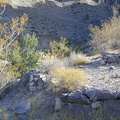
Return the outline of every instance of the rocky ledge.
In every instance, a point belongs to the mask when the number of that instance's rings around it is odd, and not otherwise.
[[[78,109],[81,111],[85,112],[84,109],[87,111],[91,111],[95,110],[100,109],[104,110],[107,114],[111,114],[116,117],[119,118],[120,118],[120,91],[110,91],[108,90],[90,87],[85,87],[81,89],[80,90],[72,91],[68,93],[62,93],[56,96],[55,95],[54,104],[54,109],[55,111],[59,111],[63,108],[67,106],[68,109],[73,111],[70,112],[76,111],[76,113],[79,113]],[[51,90],[54,94],[54,88],[51,87],[49,83],[51,82],[51,80],[47,73],[45,71],[37,70],[31,70],[22,76],[21,79],[14,82],[5,87],[4,89],[0,90],[0,96],[3,100],[5,96],[6,95],[12,90],[17,88],[18,89],[23,89],[25,88],[28,92],[30,94],[34,94],[35,92],[39,92],[43,91],[49,93],[47,94],[51,93]],[[19,104],[14,104],[8,107],[9,112],[10,111],[14,111],[14,114],[21,118],[22,117],[26,119],[27,119],[27,113],[31,108],[31,103],[27,101],[24,99],[22,100],[17,103]],[[81,114],[83,114],[82,112]]]

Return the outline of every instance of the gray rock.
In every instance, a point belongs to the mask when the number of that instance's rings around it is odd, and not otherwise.
[[[42,78],[43,83],[48,83],[49,82],[49,78],[48,80],[45,76],[45,78]]]
[[[109,70],[115,70],[115,67],[114,66],[110,66]]]
[[[10,91],[11,90],[10,83],[8,83],[1,89],[0,90],[0,99],[3,99]]]
[[[109,57],[107,60],[107,63],[112,63],[116,62],[117,58],[116,59],[113,55],[113,57]]]
[[[97,89],[93,88],[89,89],[87,89],[83,91],[83,94],[88,97],[91,101],[95,101],[104,100],[115,99],[115,94],[111,93],[110,91]]]
[[[29,87],[31,92],[35,92],[39,90],[38,89],[37,86],[31,86]]]
[[[18,118],[18,120],[29,120],[28,115],[19,115]]]
[[[87,117],[88,118],[89,114],[91,113],[92,109],[90,105],[84,105],[72,103],[71,105],[71,103],[67,105],[67,108],[68,114],[71,113],[73,114],[71,115],[74,115],[83,116],[83,115]],[[85,119],[83,120],[92,120],[89,118],[90,119],[83,118]],[[63,107],[64,107],[64,106],[63,105]],[[80,119],[80,118],[79,117],[79,119]],[[82,118],[81,117],[81,119],[82,119]],[[74,119],[73,118],[73,120],[74,120]]]
[[[84,66],[83,65],[79,65],[79,68],[84,68]]]
[[[29,102],[23,101],[18,104],[15,104],[8,107],[9,112],[10,111],[14,111],[14,115],[15,114],[19,115],[27,113],[30,109],[31,105]]]
[[[106,100],[105,102],[104,100],[103,107],[103,108],[106,113],[106,114],[111,115],[113,115],[117,118],[118,116],[120,120],[120,100]],[[118,120],[119,119],[117,119],[117,120]]]
[[[90,104],[90,100],[85,96],[81,93],[83,92],[76,91],[76,92],[71,93],[67,95],[62,95],[61,99],[63,100],[61,101],[73,103],[86,104]]]
[[[43,81],[41,80],[39,80],[37,84],[38,86],[37,85],[38,89],[42,89],[44,84],[43,85]]]
[[[14,114],[20,115],[25,114],[30,110],[31,105],[28,101],[28,103],[24,102],[22,104],[18,105],[17,109],[15,110]]]
[[[46,78],[46,75],[45,74],[41,74],[40,77],[40,78],[44,79],[42,78]]]
[[[33,80],[33,75],[30,75],[29,82],[32,82]]]
[[[34,86],[34,82],[30,82],[29,85],[30,86]]]
[[[101,105],[99,101],[95,102],[92,102],[91,107],[94,109],[98,109]]]
[[[11,85],[13,87],[18,87],[20,83],[20,79],[18,79],[14,81]]]
[[[100,60],[100,65],[105,65],[106,63],[106,61],[104,60]]]
[[[32,80],[31,75],[33,74],[30,72],[26,72],[28,73],[23,74],[20,79],[20,85],[18,86],[25,87],[26,87],[30,80]]]
[[[114,94],[116,95],[116,99],[120,99],[120,91],[118,91]]]
[[[54,110],[57,111],[59,111],[61,108],[62,107],[61,100],[60,98],[56,97],[55,100],[55,106]]]
[[[38,78],[40,78],[41,74],[42,73],[37,73],[39,74],[34,74],[33,77]]]
[[[41,78],[34,77],[33,80],[33,81],[37,81]]]

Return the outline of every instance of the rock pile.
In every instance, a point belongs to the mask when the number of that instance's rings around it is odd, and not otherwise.
[[[111,92],[107,90],[104,90],[96,88],[83,88],[83,89],[71,92],[72,93],[62,93],[56,96],[55,95],[54,104],[54,110],[57,111],[61,110],[61,108],[65,106],[62,105],[67,104],[69,107],[69,104],[72,111],[73,113],[72,106],[74,110],[76,107],[77,104],[77,109],[81,109],[82,112],[89,111],[96,110],[100,108],[105,109],[103,110],[113,114],[117,117],[120,117],[120,96],[120,91],[115,91]],[[22,86],[25,85],[25,89],[27,85],[28,87],[28,93],[30,93],[34,94],[34,92],[41,91],[47,92],[49,94],[51,88],[49,84],[46,84],[52,79],[48,79],[48,75],[46,73],[39,70],[32,70],[23,75],[19,81],[17,81],[17,84],[14,83],[14,85],[20,86],[22,82]],[[15,112],[13,113],[15,114],[26,119],[27,120],[27,113],[30,109],[31,107],[31,103],[27,101],[26,100],[26,99],[21,101],[17,104],[11,105],[8,109]],[[114,111],[114,112],[111,111],[115,110]],[[2,91],[3,93],[3,90]],[[84,110],[85,108],[85,111]]]
[[[36,69],[38,70],[32,70],[28,72],[22,76],[20,82],[21,82],[21,86],[24,87],[28,87],[29,91],[32,92],[36,92],[42,89],[45,84],[45,83],[49,82],[50,79],[49,78],[45,71],[40,70]]]
[[[100,61],[102,65],[103,64],[107,64],[116,63],[120,63],[120,53],[116,54],[112,53],[102,53],[102,60]]]
[[[103,90],[95,88],[85,88],[85,89],[78,91],[73,92],[68,94],[69,93],[66,93],[62,94],[61,98],[62,102],[68,103],[72,105],[78,104],[83,105],[83,108],[85,104],[86,105],[89,107],[91,106],[91,110],[93,109],[95,110],[99,108],[101,108],[105,111],[107,111],[110,115],[112,110],[113,111],[114,109],[114,113],[113,114],[117,116],[115,117],[120,117],[120,107],[116,107],[119,106],[120,106],[120,91],[112,92],[105,90]]]

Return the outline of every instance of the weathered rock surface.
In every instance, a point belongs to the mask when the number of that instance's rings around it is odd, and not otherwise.
[[[85,96],[83,95],[81,91],[78,91],[68,94],[65,95],[64,93],[61,98],[62,100],[62,101],[70,103],[74,103],[85,104],[90,104],[90,100]]]
[[[28,115],[19,115],[18,118],[18,120],[29,120]]]
[[[23,77],[22,75],[22,79],[18,80],[18,82],[18,83],[15,83],[14,84],[12,89],[17,88],[16,86],[19,86],[19,83],[21,83],[23,88],[25,89],[26,87],[26,85],[29,89],[29,91],[27,91],[26,98],[22,99],[23,100],[18,101],[18,104],[13,104],[8,107],[8,110],[11,111],[18,116],[18,120],[29,120],[28,115],[30,109],[32,109],[31,103],[27,101],[29,99],[34,96],[35,98],[42,96],[42,92],[46,92],[44,93],[49,96],[45,103],[45,101],[43,101],[43,105],[45,105],[47,101],[53,97],[55,99],[51,101],[54,102],[54,106],[52,106],[53,111],[59,111],[63,108],[69,112],[69,111],[73,114],[83,115],[84,114],[86,118],[84,119],[88,120],[88,119],[93,113],[93,111],[96,112],[100,110],[102,110],[102,112],[108,115],[112,112],[112,116],[114,116],[118,118],[120,117],[120,108],[119,110],[120,102],[120,92],[119,90],[113,91],[112,90],[110,91],[106,89],[102,89],[91,87],[85,87],[82,89],[75,91],[70,92],[72,93],[62,93],[61,97],[57,95],[57,97],[53,95],[54,93],[54,89],[53,85],[56,84],[51,80],[51,84],[46,83],[41,79],[46,78],[47,80],[47,76],[45,72],[44,75],[42,72],[34,70],[31,71],[26,73],[28,74]],[[40,92],[39,93],[39,95],[33,96],[37,93],[36,91]],[[106,116],[104,115],[102,116],[106,117],[104,119],[100,118],[103,120],[107,120]],[[8,89],[8,92],[4,94],[6,95],[8,93],[10,89]],[[80,69],[85,69],[85,67],[84,67]],[[119,77],[118,77],[114,79],[119,79]],[[23,86],[22,82],[25,83]],[[109,69],[106,70],[110,71]],[[115,77],[117,76],[112,76]]]
[[[114,63],[120,63],[120,53],[116,54],[112,53],[102,53],[102,59],[106,64],[109,63],[107,64]]]
[[[12,105],[8,107],[8,110],[14,111],[14,114],[19,115],[25,114],[30,110],[31,104],[29,102],[23,101],[18,104]]]
[[[92,89],[87,89],[83,91],[83,95],[87,96],[91,101],[95,101],[104,100],[115,99],[115,97],[114,93],[112,93],[109,91],[105,90],[101,90],[93,88],[94,89],[90,88]]]

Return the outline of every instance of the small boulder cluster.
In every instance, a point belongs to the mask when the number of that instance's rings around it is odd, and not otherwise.
[[[102,53],[102,58],[100,62],[101,64],[102,65],[114,63],[120,63],[120,53],[116,54],[112,53]]]

